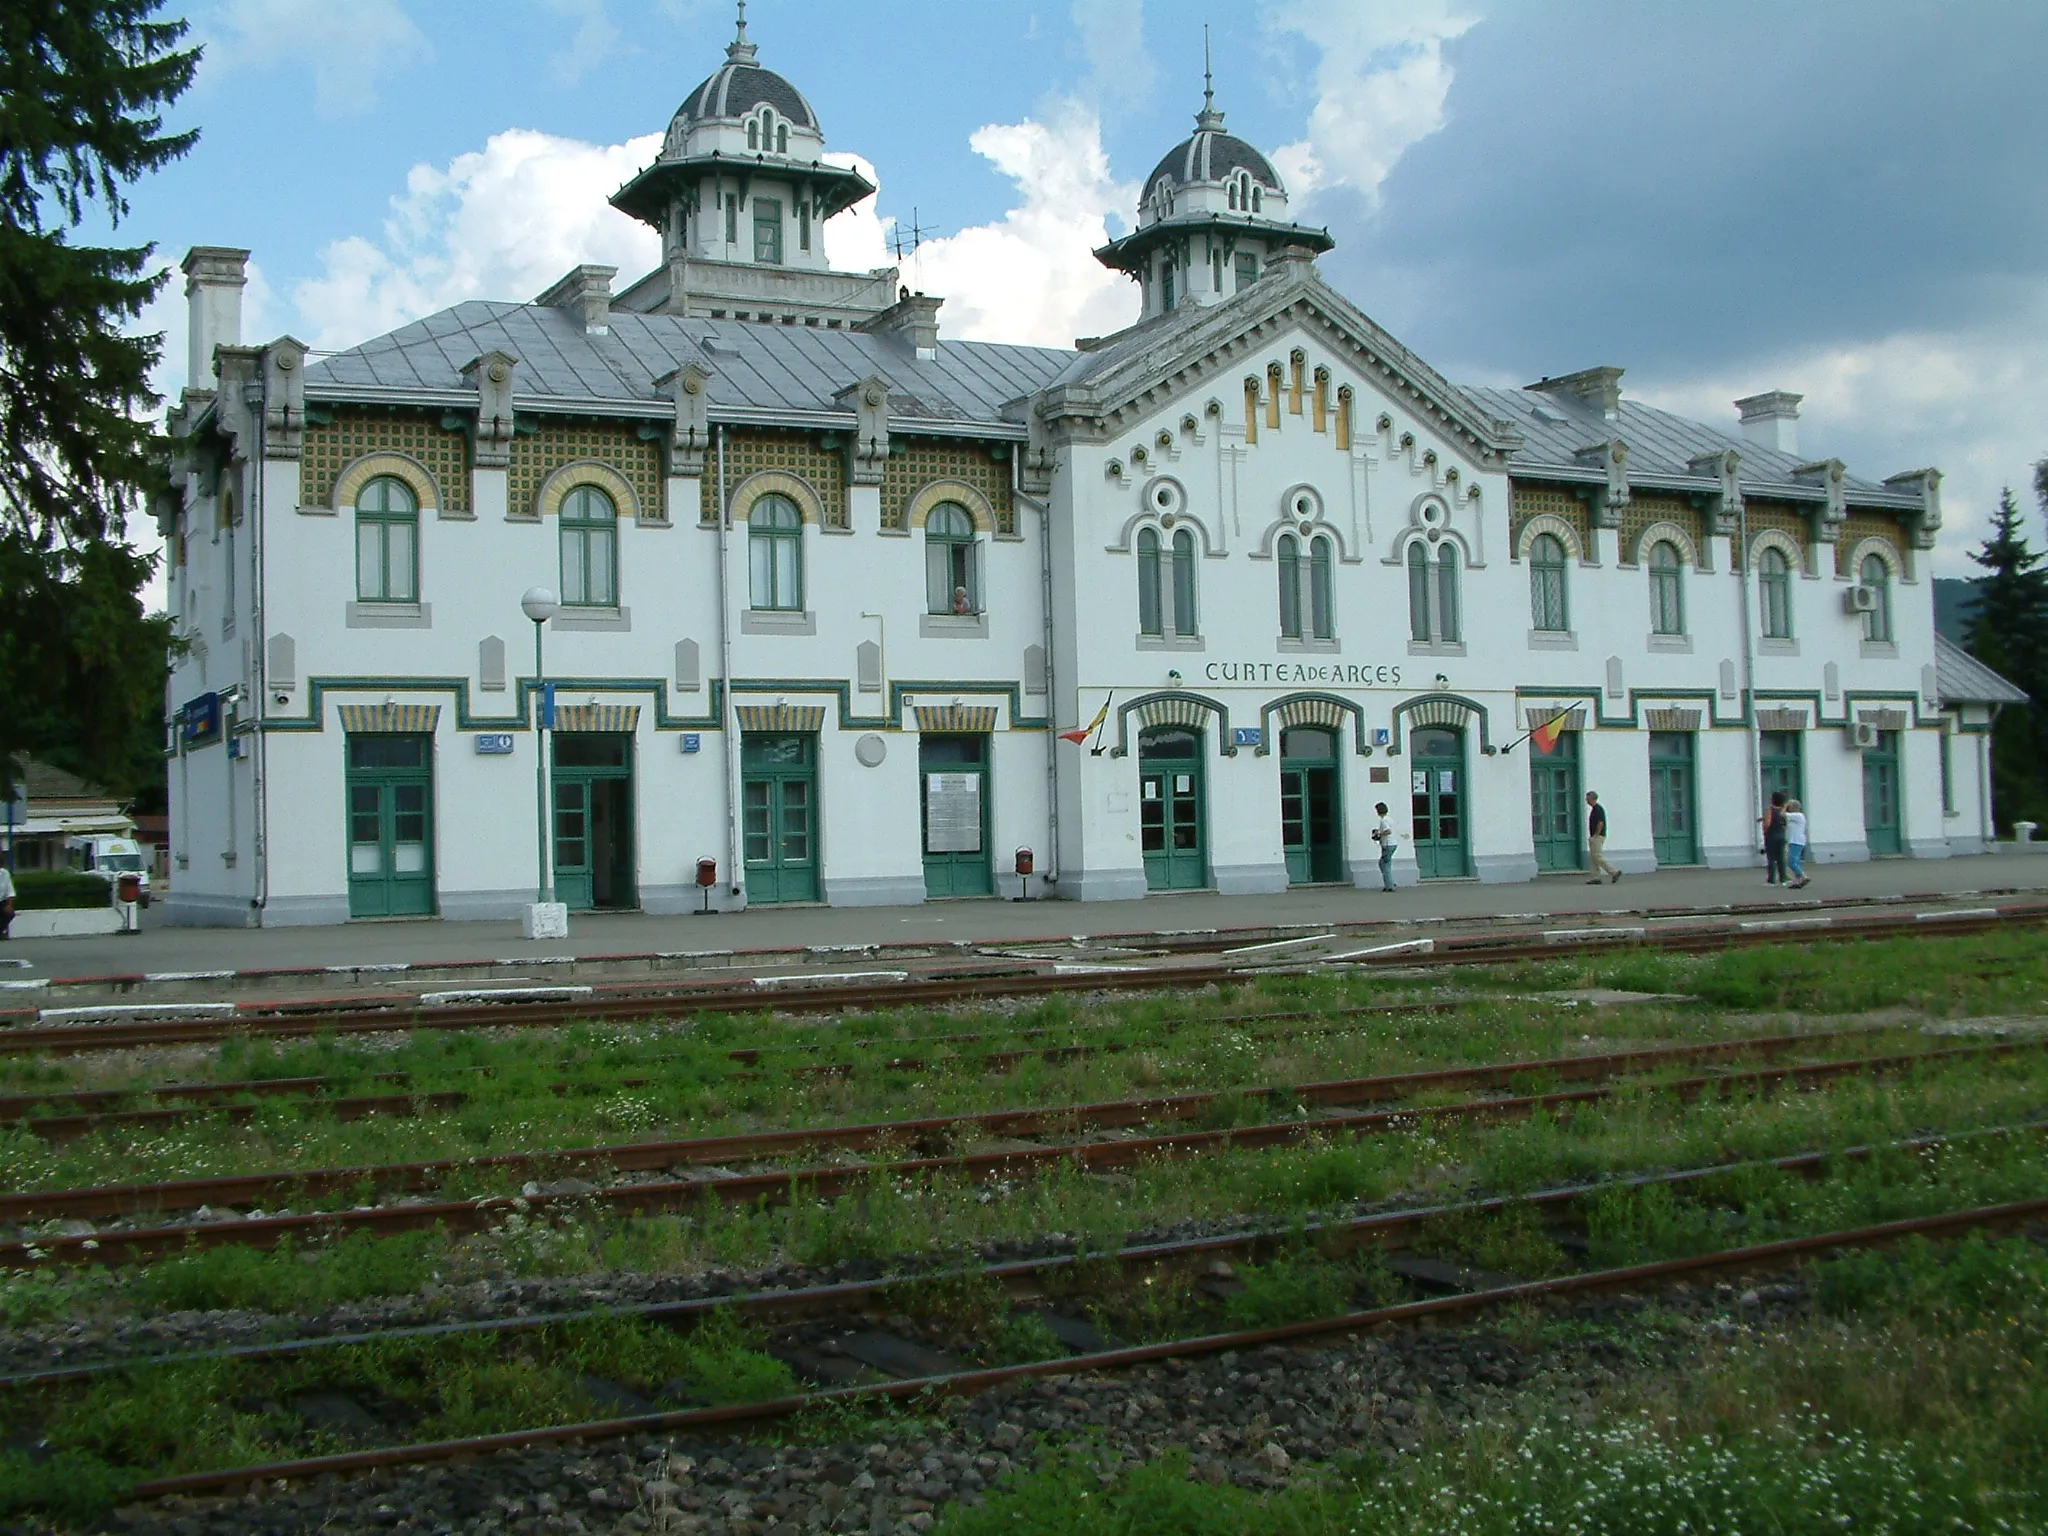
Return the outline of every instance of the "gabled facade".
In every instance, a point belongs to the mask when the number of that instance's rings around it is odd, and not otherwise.
[[[1460,389],[1374,324],[1316,274],[1327,236],[1288,223],[1280,179],[1206,108],[1146,186],[1138,230],[1097,254],[1139,279],[1140,322],[1070,352],[943,339],[938,300],[823,265],[821,223],[866,191],[826,164],[814,113],[741,37],[678,113],[658,159],[614,200],[664,231],[664,265],[615,296],[608,268],[578,267],[533,303],[467,302],[318,362],[292,339],[241,347],[236,320],[243,253],[205,248],[187,259],[196,362],[175,493],[162,507],[181,631],[193,644],[172,678],[173,918],[271,924],[399,915],[510,916],[535,895],[543,820],[560,893],[575,906],[675,911],[773,902],[894,903],[1001,893],[1111,900],[1188,887],[1252,893],[1327,881],[1377,886],[1376,803],[1400,833],[1399,878],[1519,880],[1584,864],[1582,792],[1599,791],[1623,869],[1756,863],[1756,812],[1773,788],[1805,799],[1821,860],[1976,851],[1988,839],[1982,754],[1993,702],[1944,699],[1923,562],[1941,518],[1933,470],[1872,482],[1795,449],[1797,396],[1755,396],[1728,432],[1625,400],[1618,369],[1593,369],[1514,390]],[[539,585],[560,594],[541,667],[520,597]]]

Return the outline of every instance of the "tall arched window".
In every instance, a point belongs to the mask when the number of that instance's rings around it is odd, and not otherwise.
[[[1764,639],[1792,639],[1792,593],[1790,564],[1783,552],[1774,546],[1763,550],[1758,562],[1758,580],[1761,632]]]
[[[925,529],[927,564],[927,601],[929,614],[973,615],[982,612],[979,573],[979,549],[972,517],[961,504],[944,501],[933,508],[926,518]]]
[[[778,124],[776,128],[776,143],[775,147],[778,154],[788,154],[788,134],[786,124]]]
[[[755,500],[748,514],[751,607],[757,610],[798,611],[803,610],[802,517],[795,503],[784,495],[769,493]]]
[[[1298,640],[1302,638],[1301,567],[1298,542],[1292,534],[1282,534],[1277,542],[1276,551],[1280,621],[1280,632],[1283,638]]]
[[[381,476],[369,481],[356,496],[356,517],[358,600],[366,602],[414,602],[418,601],[417,501],[409,486],[394,476]]]
[[[1652,633],[1661,636],[1682,636],[1685,632],[1684,624],[1682,563],[1676,548],[1668,541],[1660,540],[1651,549],[1648,563],[1649,573]]]
[[[1161,571],[1161,545],[1158,532],[1148,527],[1141,530],[1137,537],[1140,633],[1147,636],[1164,637]]]
[[[1438,551],[1438,609],[1436,638],[1441,642],[1456,643],[1461,637],[1458,552],[1453,544],[1445,542]]]
[[[1860,584],[1874,592],[1874,606],[1864,613],[1863,620],[1865,641],[1888,642],[1893,639],[1889,567],[1879,555],[1873,553],[1865,556],[1861,563],[1859,575]]]
[[[560,550],[563,603],[568,606],[612,607],[617,605],[617,510],[610,496],[594,485],[580,485],[571,489],[562,501],[560,513]]]
[[[1172,543],[1173,583],[1173,603],[1172,626],[1177,636],[1192,637],[1199,633],[1198,623],[1195,562],[1196,556],[1194,535],[1183,527],[1175,532]]]
[[[1567,553],[1563,542],[1555,534],[1541,533],[1532,541],[1529,556],[1532,626],[1536,631],[1560,633],[1570,629],[1567,586]]]
[[[1310,543],[1309,582],[1310,590],[1309,617],[1312,635],[1316,639],[1334,639],[1333,565],[1332,542],[1327,535],[1317,535]]]
[[[1430,588],[1427,554],[1423,544],[1417,540],[1408,546],[1406,561],[1408,575],[1411,641],[1427,644],[1432,638]]]
[[[1420,644],[1457,644],[1461,638],[1461,604],[1459,582],[1459,554],[1454,542],[1443,540],[1432,562],[1426,543],[1419,538],[1408,545],[1406,561],[1408,575],[1411,641]]]
[[[760,149],[759,139],[760,126],[757,121],[750,120],[747,125],[747,148],[752,149]]]

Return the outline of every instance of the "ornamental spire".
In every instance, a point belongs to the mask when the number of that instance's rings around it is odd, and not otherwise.
[[[1204,30],[1204,107],[1196,116],[1198,130],[1220,130],[1224,121],[1224,115],[1213,106],[1213,77],[1211,63],[1209,29],[1205,23]]]
[[[737,0],[737,12],[736,35],[734,42],[727,47],[728,62],[735,64],[754,64],[758,55],[758,49],[748,40],[745,21],[746,0]]]

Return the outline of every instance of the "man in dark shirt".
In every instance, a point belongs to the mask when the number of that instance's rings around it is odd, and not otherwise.
[[[1584,798],[1589,808],[1587,827],[1589,862],[1593,877],[1586,882],[1599,885],[1601,873],[1606,873],[1609,883],[1618,882],[1624,872],[1605,861],[1603,850],[1607,835],[1607,816],[1595,792],[1588,791]]]

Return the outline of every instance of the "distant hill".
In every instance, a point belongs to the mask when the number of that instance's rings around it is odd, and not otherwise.
[[[1938,633],[1960,646],[1964,643],[1966,626],[1976,604],[1976,582],[1970,579],[1952,578],[1935,578],[1932,583],[1935,609],[1935,621]]]

